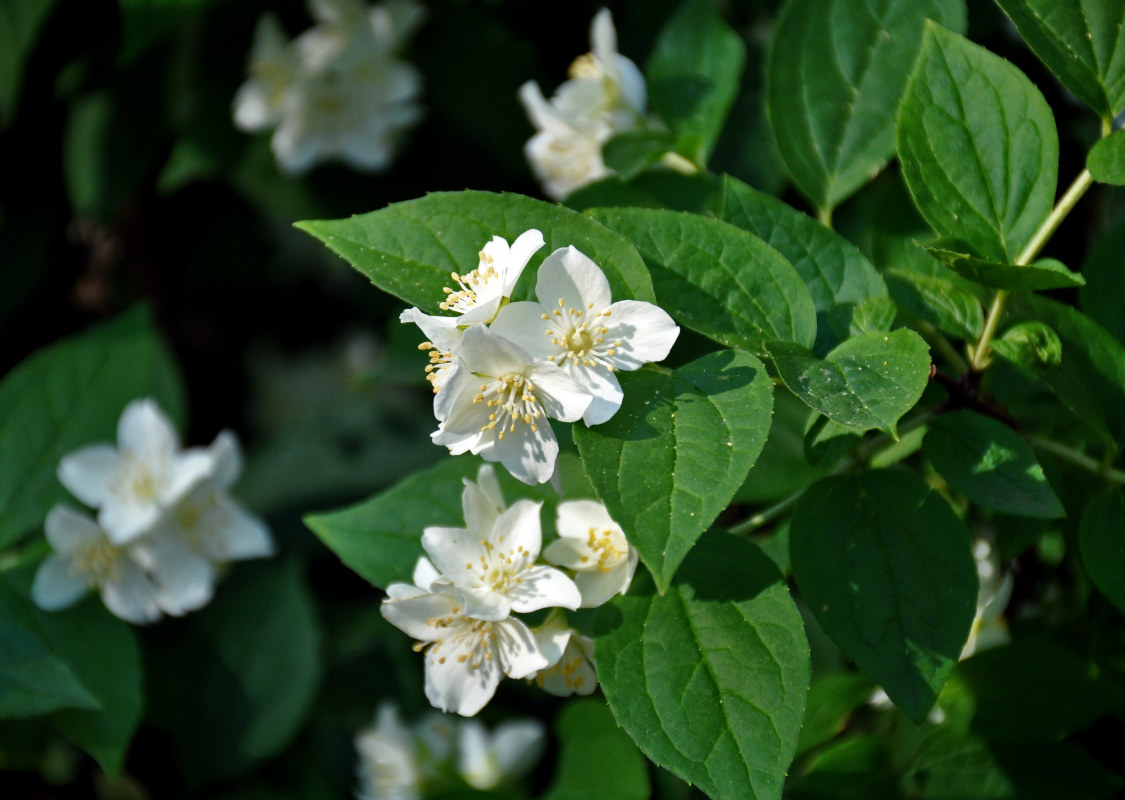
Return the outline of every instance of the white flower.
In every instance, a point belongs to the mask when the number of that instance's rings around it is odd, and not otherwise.
[[[598,424],[609,419],[620,407],[623,395],[614,370],[633,371],[645,363],[664,359],[678,337],[679,329],[669,315],[657,306],[643,301],[625,300],[613,302],[609,283],[601,269],[583,253],[572,246],[556,250],[544,260],[537,275],[536,294],[538,302],[517,302],[504,307],[491,327],[492,331],[518,344],[536,359],[543,359],[561,365],[593,398],[583,417],[587,425]]]
[[[540,503],[524,499],[517,502],[494,518],[491,525],[467,528],[427,527],[423,533],[422,544],[434,565],[464,605],[464,614],[475,619],[498,621],[508,618],[512,612],[525,613],[549,607],[577,608],[583,598],[573,581],[556,568],[535,565],[541,548]],[[487,515],[481,515],[481,521],[487,521]],[[465,496],[473,491],[466,487]]]
[[[357,736],[355,744],[359,757],[358,770],[361,800],[419,800],[422,796],[420,791],[421,771],[418,761],[416,741],[410,729],[401,722],[394,704],[382,703],[377,711],[374,725]]]
[[[528,719],[503,723],[490,734],[482,724],[474,720],[467,720],[461,724],[459,735],[458,770],[467,783],[476,789],[484,791],[495,788],[508,779],[517,777],[534,765],[543,751],[545,740],[544,726],[536,720]]]
[[[464,329],[459,327],[457,318],[424,314],[419,309],[411,307],[400,313],[400,322],[404,324],[415,323],[429,339],[419,345],[417,349],[429,352],[430,363],[425,367],[426,376],[436,394],[451,374],[456,365],[456,355]]]
[[[593,19],[590,33],[592,52],[578,58],[570,67],[570,79],[562,84],[548,103],[537,84],[528,81],[520,88],[519,96],[537,131],[525,146],[525,153],[547,194],[556,199],[561,199],[577,188],[612,173],[602,159],[601,147],[616,133],[632,129],[642,124],[646,101],[646,91],[643,76],[633,62],[617,52],[616,35],[609,11],[603,8]]]
[[[504,300],[510,298],[512,290],[530,259],[545,243],[542,233],[536,229],[529,229],[519,236],[510,246],[503,237],[495,236],[480,250],[478,267],[467,274],[451,273],[451,278],[459,288],[455,290],[447,287],[443,290],[447,296],[440,305],[441,309],[455,312],[461,316],[456,323],[462,327],[479,323],[489,323],[494,319]]]
[[[133,560],[128,549],[114,544],[90,517],[61,505],[55,505],[48,514],[45,523],[45,535],[54,550],[39,566],[32,586],[31,597],[38,606],[49,611],[60,610],[74,604],[91,589],[98,589],[106,608],[122,619],[138,625],[157,620],[161,615],[156,599],[157,589],[138,563]]]
[[[576,571],[574,580],[582,595],[582,607],[594,607],[602,605],[616,594],[624,594],[631,582],[638,563],[638,553],[628,542],[623,530],[610,516],[602,503],[587,500],[561,502],[557,510],[557,530],[560,537],[546,548],[544,556],[549,562]]]
[[[587,695],[592,694],[596,687],[597,681],[594,665],[594,645],[592,640],[569,627],[561,614],[555,614],[535,632],[540,641],[546,643],[543,648],[550,658],[556,650],[560,655],[552,666],[528,677],[530,681],[554,696]]]
[[[523,678],[550,665],[536,638],[522,622],[513,618],[496,621],[477,620],[465,616],[463,603],[446,587],[434,585],[438,591],[398,598],[388,597],[380,608],[385,619],[420,642],[415,648],[425,650],[425,693],[432,705],[444,711],[452,711],[464,716],[473,716],[491,699],[503,673],[513,678]]]
[[[239,88],[233,102],[233,114],[236,125],[243,130],[255,132],[272,128],[281,123],[284,102],[287,90],[297,78],[299,64],[298,53],[291,46],[278,20],[272,14],[266,14],[258,22],[249,61],[250,78]]]
[[[555,363],[534,360],[525,350],[478,324],[466,330],[461,340],[459,352],[460,364],[436,396],[435,413],[442,424],[431,437],[434,442],[448,447],[453,455],[469,451],[480,455],[487,461],[499,461],[519,480],[531,484],[546,482],[553,475],[559,445],[546,417],[569,423],[581,418],[592,398],[575,379]]]
[[[959,659],[964,660],[977,652],[1007,643],[1010,639],[1003,615],[1011,596],[1013,584],[1011,575],[1002,571],[998,555],[987,539],[979,539],[974,542],[973,551],[978,574],[979,586],[976,611],[968,637]]]
[[[63,458],[57,472],[59,480],[77,499],[98,510],[98,522],[114,545],[122,545],[134,540],[151,530],[168,510],[215,472],[215,458],[210,452],[200,449],[181,450],[175,428],[152,399],[132,401],[125,409],[119,421],[117,435],[118,447],[102,444],[85,447]]]
[[[233,434],[225,432],[218,436],[209,450],[215,465],[215,474],[192,491],[165,515],[149,534],[135,544],[133,555],[152,575],[158,587],[157,603],[165,613],[178,616],[206,605],[212,597],[217,574],[216,566],[232,561],[266,557],[274,553],[270,532],[259,519],[246,511],[228,495],[228,491],[241,472],[241,461],[237,441]]]

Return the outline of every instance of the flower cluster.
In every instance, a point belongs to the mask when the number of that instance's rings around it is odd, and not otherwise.
[[[210,447],[181,450],[175,428],[152,399],[132,401],[120,417],[117,434],[118,445],[100,444],[85,447],[61,459],[57,476],[72,495],[98,512],[96,517],[61,504],[51,509],[45,521],[45,535],[54,551],[40,564],[32,588],[32,599],[43,609],[56,610],[70,606],[92,589],[97,589],[108,609],[122,619],[139,624],[155,621],[163,614],[180,615],[204,606],[212,596],[219,566],[231,561],[269,556],[274,551],[270,535],[263,523],[240,507],[227,493],[242,469],[239,448],[233,433],[222,432]]]
[[[609,10],[603,8],[593,18],[590,35],[592,51],[575,60],[569,70],[570,78],[560,86],[548,103],[536,82],[529,81],[520,88],[519,96],[537,132],[526,144],[525,153],[546,194],[555,199],[561,199],[580,187],[611,174],[602,157],[602,146],[616,134],[644,126],[646,88],[643,76],[634,63],[617,52],[616,34]]]
[[[525,773],[538,759],[544,747],[545,732],[541,723],[531,719],[504,722],[491,732],[475,720],[454,721],[442,715],[431,714],[411,726],[402,723],[394,704],[382,703],[377,711],[374,724],[356,737],[360,800],[418,800],[428,794],[456,788],[449,776],[456,774],[465,784],[482,791],[491,790]]]
[[[433,706],[471,717],[490,700],[502,676],[531,679],[550,692],[562,695],[592,692],[595,684],[590,641],[568,627],[558,610],[534,631],[512,613],[597,606],[628,589],[638,562],[637,553],[601,504],[590,501],[561,502],[556,521],[559,536],[542,554],[553,567],[538,563],[541,549],[540,503],[522,499],[506,506],[492,467],[482,466],[476,482],[466,480],[462,497],[465,528],[427,527],[421,541],[427,555],[418,560],[411,583],[389,585],[381,611],[386,619],[418,641],[417,649],[425,651],[425,693]]]
[[[416,101],[421,89],[421,73],[395,55],[422,20],[423,9],[410,0],[392,0],[370,8],[360,0],[309,0],[310,11],[317,23],[290,42],[275,17],[267,15],[260,19],[250,57],[248,80],[239,88],[233,103],[233,118],[239,128],[252,132],[275,129],[270,145],[282,169],[292,174],[303,174],[319,161],[336,158],[366,172],[388,168],[403,132],[419,120],[423,111]]]
[[[470,452],[501,463],[519,480],[532,484],[546,482],[553,475],[559,446],[547,419],[596,425],[609,419],[620,407],[623,396],[615,371],[632,370],[667,356],[680,331],[668,314],[654,304],[631,300],[613,302],[608,280],[597,264],[573,246],[557,249],[543,260],[537,275],[534,301],[510,302],[512,289],[533,254],[545,244],[541,231],[531,229],[523,233],[511,244],[497,235],[480,251],[478,266],[468,274],[451,274],[457,290],[448,287],[441,308],[458,316],[433,316],[411,307],[401,314],[401,322],[416,324],[429,339],[419,347],[431,353],[427,373],[435,391],[434,412],[440,426],[431,438],[455,454]]]

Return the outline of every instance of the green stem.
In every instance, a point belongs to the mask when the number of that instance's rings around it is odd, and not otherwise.
[[[730,533],[737,535],[743,535],[753,532],[787,513],[799,500],[805,491],[803,487],[800,491],[796,492],[771,506],[728,529]]]
[[[1084,168],[1014,261],[1015,266],[1025,266],[1031,263],[1062,222],[1093,183],[1092,175]],[[974,371],[983,371],[990,363],[990,344],[996,332],[1009,293],[1004,290],[998,290],[993,300],[981,335],[970,355],[970,365]]]
[[[936,350],[950,362],[953,367],[960,375],[969,371],[969,364],[943,334],[935,326],[920,320],[918,326],[919,331],[927,341],[929,341]]]
[[[1034,447],[1049,453],[1098,475],[1113,483],[1125,484],[1125,473],[1091,457],[1072,447],[1046,438],[1033,436],[1029,438],[1029,443]]]

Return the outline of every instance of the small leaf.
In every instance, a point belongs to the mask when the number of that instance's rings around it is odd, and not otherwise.
[[[561,750],[554,781],[542,800],[647,800],[651,791],[646,762],[626,733],[621,730],[608,707],[600,701],[588,699],[569,702],[558,717],[555,727]],[[594,774],[598,780],[590,780]]]
[[[917,403],[929,379],[930,359],[928,347],[918,334],[908,329],[900,329],[892,332],[871,332],[848,339],[820,360],[800,346],[784,342],[769,342],[767,350],[786,386],[810,406],[839,424],[859,432],[877,428],[894,436],[898,419]]]
[[[676,135],[692,134],[699,137],[695,161],[702,166],[706,163],[737,95],[747,52],[742,39],[721,17],[710,0],[685,0],[669,19],[658,37],[645,71],[651,107]]]
[[[1125,614],[1125,607],[1125,554],[1125,502],[1120,489],[1112,488],[1096,496],[1088,505],[1083,515],[1080,530],[1080,543],[1083,562],[1096,587]]]
[[[918,272],[890,269],[884,273],[890,296],[903,311],[911,316],[935,326],[941,332],[962,340],[975,340],[979,335],[984,323],[984,314],[980,302],[973,294],[958,286],[952,281]]]
[[[1012,291],[1036,291],[1081,286],[1086,283],[1082,275],[1071,271],[1059,261],[1052,259],[1043,259],[1031,265],[1023,266],[987,261],[965,253],[959,253],[933,247],[925,247],[928,251],[960,275],[985,286]]]
[[[596,209],[588,213],[626,237],[641,253],[650,268],[658,302],[676,321],[726,346],[761,354],[765,340],[778,339],[811,346],[817,333],[815,311],[809,291],[792,266],[762,240],[728,223],[687,213],[633,208]]]
[[[801,192],[820,210],[832,209],[875,176],[895,154],[895,115],[921,42],[927,16],[955,30],[964,30],[965,10],[962,0],[889,0],[875,4],[857,0],[834,0],[829,6],[818,0],[787,0],[773,37],[769,68],[769,113],[781,153]]]
[[[574,437],[592,485],[656,579],[660,591],[666,590],[678,566],[703,532],[730,501],[760,454],[770,428],[773,385],[762,363],[749,354],[719,350],[673,371],[651,368],[619,375],[626,395],[622,407],[609,422],[594,427],[574,426]]]
[[[1052,111],[1036,87],[1011,63],[935,24],[929,22],[920,55],[901,105],[898,122],[898,151],[907,183],[920,212],[940,234],[967,242],[983,259],[1011,263],[1050,211],[1055,197],[1058,160],[1058,143]]]
[[[51,506],[69,497],[55,476],[60,458],[83,445],[115,441],[118,418],[128,402],[151,395],[173,419],[182,422],[184,414],[183,391],[177,369],[165,344],[152,328],[145,310],[137,310],[63,341],[26,359],[0,382],[0,441],[5,444],[0,462],[0,549],[12,545],[42,523]]]
[[[1098,182],[1120,186],[1125,185],[1125,131],[1119,130],[1101,139],[1094,145],[1087,157],[1087,167],[1094,179]],[[1125,44],[1122,48],[1122,60],[1125,65]],[[1122,78],[1125,79],[1125,71]]]
[[[1012,515],[1051,519],[1065,516],[1065,511],[1028,444],[1010,428],[997,420],[969,411],[961,411],[943,415],[933,423],[924,441],[925,453],[935,467],[953,488],[981,506]]]
[[[918,724],[924,719],[958,659],[975,613],[978,584],[968,531],[943,498],[919,478],[908,472],[883,470],[823,479],[809,488],[798,503],[791,522],[791,550],[793,573],[813,614],[833,641],[868,677],[883,687],[893,702]]]
[[[601,267],[610,283],[614,299],[654,300],[651,282],[640,257],[628,243],[587,216],[562,207],[518,195],[469,191],[430,194],[422,198],[390,205],[384,209],[339,220],[298,222],[295,226],[320,240],[379,287],[427,313],[439,313],[451,272],[466,273],[478,266],[480,249],[494,236],[502,236],[510,243],[527,230],[540,229],[546,241],[531,263],[535,264],[557,248],[574,245]],[[533,285],[528,268],[521,283]]]
[[[675,581],[663,596],[658,594],[649,575],[639,572],[628,593],[597,610],[595,653],[600,683],[616,719],[651,760],[697,786],[716,800],[778,798],[798,740],[809,677],[809,652],[800,617],[777,567],[750,542],[714,531],[705,535],[684,563]]]
[[[1117,0],[1079,0],[1061,3],[1056,0],[997,0],[998,4],[1011,19],[1024,39],[1039,58],[1062,82],[1067,88],[1104,118],[1111,119],[1125,107],[1125,9]]]
[[[602,155],[606,165],[626,181],[633,178],[658,161],[674,145],[674,138],[668,131],[643,129],[626,131],[611,138],[603,147]]]
[[[992,343],[993,350],[1004,359],[1021,366],[1037,374],[1044,374],[1060,364],[1062,357],[1062,345],[1057,334],[1048,326],[1039,322],[1023,322],[1011,326],[998,338],[994,339]]]

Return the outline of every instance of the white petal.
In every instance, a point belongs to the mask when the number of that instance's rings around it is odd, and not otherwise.
[[[534,360],[544,360],[563,351],[561,347],[552,343],[553,335],[550,331],[551,323],[541,318],[547,309],[535,302],[522,301],[509,304],[500,310],[496,318],[489,326],[490,331],[517,345],[528,353]]]
[[[621,347],[614,347],[615,356],[602,356],[617,368],[624,370],[635,370],[645,363],[661,361],[667,356],[678,336],[679,330],[672,318],[662,309],[652,304],[640,301],[622,300],[610,306],[609,330],[606,336],[606,341],[622,341]]]
[[[572,422],[582,417],[592,401],[592,397],[579,382],[565,370],[550,362],[538,362],[531,370],[529,376],[536,388],[536,394],[549,417],[564,422]],[[540,426],[541,431],[549,426]]]
[[[458,770],[466,781],[476,789],[485,790],[495,787],[499,782],[501,777],[491,748],[488,734],[483,725],[472,719],[461,724],[458,736]]]
[[[117,434],[119,449],[124,453],[130,452],[145,460],[155,457],[165,457],[176,452],[179,448],[179,438],[171,422],[153,399],[147,398],[131,402],[125,409],[119,421]]]
[[[476,483],[465,479],[462,497],[462,505],[466,527],[469,531],[478,531],[486,534],[491,531],[497,518],[506,508],[494,470],[491,466],[483,465],[479,469]]]
[[[601,424],[609,420],[620,408],[623,398],[623,392],[616,376],[600,365],[590,367],[576,364],[571,358],[566,365],[567,371],[576,378],[591,396],[591,401],[582,418],[587,426]]]
[[[500,376],[511,373],[521,373],[534,361],[527,351],[506,339],[495,334],[482,325],[469,327],[462,336],[460,355],[470,371],[479,375],[490,376]]]
[[[556,513],[556,525],[559,535],[566,538],[582,541],[587,540],[589,528],[613,529],[620,531],[620,527],[612,518],[603,504],[592,500],[571,500],[559,504]]]
[[[387,586],[385,590],[386,595],[389,600],[400,600],[419,597],[430,593],[428,588],[420,587],[409,583],[401,582],[396,582]]]
[[[100,507],[111,494],[109,487],[120,467],[120,458],[116,448],[110,445],[101,444],[82,448],[68,455],[61,460],[57,472],[58,479],[76,498],[85,504],[95,508]]]
[[[552,564],[572,570],[577,570],[589,564],[591,560],[591,550],[585,542],[575,539],[561,537],[548,545],[543,552],[544,559]]]
[[[520,235],[511,245],[504,275],[503,293],[504,297],[510,297],[514,287],[531,257],[545,244],[542,232],[536,229],[529,229]]]
[[[212,596],[216,577],[213,565],[205,558],[190,551],[183,543],[168,537],[154,554],[152,576],[157,588],[155,597],[157,605],[166,613],[175,616],[199,609],[208,603]]]
[[[562,299],[568,307],[578,309],[588,313],[598,313],[610,305],[612,298],[609,284],[602,270],[588,257],[572,246],[555,251],[545,259],[538,272],[536,288],[536,296],[543,306],[554,309]]]
[[[490,536],[491,542],[499,548],[502,539],[502,549],[507,550],[511,549],[518,550],[522,548],[526,553],[527,562],[532,563],[537,559],[540,551],[542,538],[540,520],[541,502],[522,499],[517,501],[500,515],[495,522]]]
[[[212,460],[211,469],[211,480],[213,484],[223,489],[229,489],[237,480],[242,470],[242,459],[240,447],[237,435],[233,431],[223,430],[216,438],[206,452]]]
[[[107,608],[119,618],[135,624],[145,624],[160,619],[161,613],[155,599],[157,589],[137,564],[128,558],[122,558],[120,564],[121,570],[120,581],[106,581],[101,588],[101,596]]]
[[[453,352],[457,349],[463,332],[458,326],[460,321],[458,317],[437,316],[425,314],[416,308],[410,308],[403,311],[400,315],[400,322],[416,324],[429,341],[440,350],[447,352]]]
[[[87,515],[61,504],[55,506],[49,511],[44,524],[45,537],[54,550],[60,553],[70,553],[81,547],[91,544],[99,540],[105,535],[101,528]]]
[[[509,592],[512,609],[519,613],[526,613],[549,607],[560,607],[575,610],[583,602],[583,596],[575,582],[560,571],[551,567],[535,566],[521,573],[521,583]]]
[[[538,648],[548,662],[548,668],[555,665],[562,657],[569,641],[574,632],[566,623],[562,615],[552,617],[545,625],[533,631]]]
[[[275,549],[269,529],[258,517],[248,512],[225,494],[220,494],[213,499],[220,505],[209,521],[218,526],[201,538],[205,556],[213,561],[222,562],[268,557],[274,555]]]
[[[516,777],[524,773],[536,763],[543,751],[545,743],[545,731],[542,723],[531,719],[503,723],[494,731],[492,748],[498,763],[500,773],[505,776]]]
[[[473,716],[484,707],[493,696],[501,678],[500,670],[493,660],[482,660],[480,668],[470,670],[465,663],[458,663],[456,650],[446,648],[444,655],[433,657],[427,656],[425,674],[425,693],[430,703],[441,710],[454,712],[463,716]]]
[[[617,54],[614,59],[615,70],[619,84],[620,94],[632,111],[643,115],[647,104],[647,93],[645,81],[642,72],[633,61],[624,56]]]
[[[538,643],[526,625],[517,619],[511,618],[502,622],[493,623],[493,630],[495,634],[495,645],[498,650],[500,665],[506,675],[513,678],[520,679],[548,666],[548,659],[539,649]]]
[[[490,461],[500,461],[515,478],[532,486],[548,481],[554,473],[559,447],[553,431],[548,423],[538,424],[538,431],[534,433],[528,425],[519,425],[514,432],[507,434],[504,439],[492,438],[490,449],[479,448],[473,451]]]
[[[110,497],[98,512],[98,523],[104,530],[110,541],[116,545],[126,544],[151,531],[161,522],[163,511],[160,507],[148,504],[142,506],[119,501],[116,497]]]
[[[617,41],[616,34],[610,11],[603,7],[595,15],[591,22],[590,35],[592,50],[598,59],[604,63],[612,59],[617,53]]]
[[[88,592],[89,587],[85,580],[71,574],[71,558],[53,552],[45,558],[37,570],[31,590],[31,598],[36,605],[47,611],[55,611],[71,606]]]
[[[415,565],[412,575],[412,580],[415,586],[427,590],[437,581],[441,578],[440,573],[429,559],[424,556],[420,556]]]
[[[424,529],[422,536],[422,545],[437,571],[445,578],[458,586],[480,586],[475,570],[479,568],[479,560],[483,552],[481,544],[481,533],[458,528],[438,526],[431,526]]]
[[[213,450],[193,448],[178,456],[169,464],[159,496],[159,501],[166,506],[170,506],[181,500],[190,492],[204,482],[214,478],[219,465],[217,459],[221,457],[229,461],[223,467],[229,472],[231,468],[237,469],[237,463],[230,463],[229,440],[217,440],[218,447]]]
[[[512,611],[511,601],[505,594],[496,591],[490,587],[480,586],[460,586],[455,583],[453,587],[454,594],[462,601],[464,607],[463,611],[464,615],[473,619],[498,622],[509,618]]]
[[[391,623],[411,637],[420,641],[432,641],[442,636],[443,632],[430,623],[431,621],[451,615],[452,609],[461,604],[451,594],[441,593],[428,593],[411,597],[384,600],[380,608],[382,615]]]
[[[628,587],[632,577],[631,572],[628,568],[628,562],[624,562],[606,572],[594,571],[576,573],[574,581],[581,594],[581,608],[594,608],[602,605],[614,596],[625,591]]]

